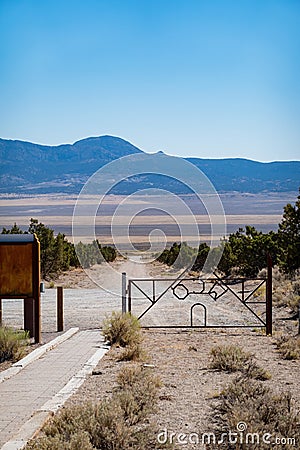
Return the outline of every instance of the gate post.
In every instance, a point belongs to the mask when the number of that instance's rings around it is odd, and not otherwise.
[[[63,331],[63,321],[64,323],[63,316],[63,287],[59,286],[57,286],[57,332]]]
[[[272,335],[272,259],[270,255],[271,254],[268,254],[267,259],[267,271],[266,292],[266,335]]]
[[[32,271],[33,299],[32,311],[34,315],[33,318],[34,324],[33,335],[36,343],[41,343],[41,306],[40,283],[40,276],[41,278],[40,269],[40,243],[38,240],[36,235],[34,235],[34,239],[32,251],[32,267],[33,267]],[[26,300],[23,301],[26,302]]]
[[[127,301],[126,303],[127,298],[126,285],[127,279],[126,272],[122,272],[122,314],[125,314],[127,311]]]
[[[35,339],[35,343],[39,343],[40,339],[35,335],[36,327],[35,321],[36,313],[35,309],[36,307],[36,302],[34,298],[25,298],[23,299],[24,311],[24,330],[28,331],[30,336],[34,338]]]
[[[128,286],[128,311],[131,315],[131,308],[132,306],[131,299],[132,301],[131,296],[131,282],[129,279]]]

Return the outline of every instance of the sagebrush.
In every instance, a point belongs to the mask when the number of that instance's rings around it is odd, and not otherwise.
[[[6,361],[16,361],[23,357],[26,352],[26,348],[29,343],[29,333],[25,331],[21,330],[15,330],[11,328],[7,327],[0,327],[0,363]]]
[[[134,346],[140,343],[142,339],[141,330],[140,324],[137,318],[129,313],[122,314],[121,312],[112,312],[111,316],[107,316],[104,320],[102,326],[102,333],[105,339],[112,345],[118,345],[122,347]]]
[[[271,374],[267,371],[258,365],[253,354],[245,351],[238,346],[232,345],[227,346],[223,345],[219,345],[211,349],[211,355],[210,368],[222,371],[231,372],[235,372],[240,371],[245,377],[252,378],[263,381],[271,378]]]
[[[102,400],[96,404],[88,403],[63,409],[42,429],[42,436],[29,442],[26,447],[27,450],[90,450],[94,449],[105,450],[127,450],[131,449],[142,450],[153,450],[168,447],[157,446],[155,435],[155,429],[148,418],[154,410],[158,397],[158,392],[160,385],[160,380],[150,370],[137,365],[130,365],[124,367],[119,373],[117,380],[117,386],[110,399]]]
[[[117,387],[115,391],[115,397],[119,402],[122,408],[126,422],[132,425],[139,422],[153,412],[158,399],[158,391],[161,386],[161,382],[159,378],[151,373],[151,370],[138,365],[130,365],[124,367],[119,373],[117,379]]]
[[[141,343],[136,343],[125,347],[122,351],[119,357],[119,361],[146,361],[148,358],[147,354],[143,348],[140,344]]]
[[[206,448],[213,449],[226,448],[217,443],[219,439],[227,433],[227,440],[225,435],[225,444],[227,450],[240,450],[245,449],[245,441],[241,443],[239,439],[234,443],[228,440],[228,432],[235,433],[239,432],[237,428],[239,423],[243,423],[247,426],[244,432],[244,440],[247,433],[253,434],[254,438],[250,448],[254,450],[270,450],[270,443],[263,442],[263,435],[269,434],[272,438],[289,438],[294,439],[296,444],[300,442],[299,413],[295,410],[290,392],[274,393],[267,387],[260,382],[243,377],[239,377],[234,380],[221,392],[218,399],[213,406],[212,420],[214,424],[214,432],[216,435],[216,441]],[[275,445],[279,449],[295,449],[295,445],[283,444],[285,445]]]
[[[280,353],[284,359],[291,360],[299,359],[300,357],[300,335],[296,336],[282,335],[276,340],[277,347]]]

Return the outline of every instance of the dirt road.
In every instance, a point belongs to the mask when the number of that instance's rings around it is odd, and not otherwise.
[[[207,326],[240,325],[247,325],[254,328],[261,326],[260,317],[263,321],[265,316],[264,305],[259,305],[260,309],[258,316],[253,315],[246,306],[233,295],[228,293],[216,300],[207,293],[210,287],[206,285],[206,293],[200,294],[203,285],[197,280],[184,282],[182,286],[174,292],[170,287],[179,274],[157,263],[148,263],[144,260],[142,255],[135,255],[135,259],[120,259],[111,264],[96,265],[84,271],[77,269],[64,274],[56,281],[55,285],[64,287],[64,328],[77,327],[84,329],[100,328],[104,317],[115,310],[122,310],[122,272],[126,273],[128,279],[151,279],[147,281],[138,281],[131,285],[132,303],[132,313],[138,317],[148,310],[141,320],[142,326],[174,326],[183,327],[190,326],[192,320],[194,326],[203,326],[207,314],[206,321]],[[41,297],[42,321],[42,332],[46,340],[48,335],[56,332],[56,289],[47,289]],[[3,320],[6,325],[23,328],[23,300],[3,300]],[[160,278],[167,277],[168,281],[160,280],[153,283],[151,277]]]

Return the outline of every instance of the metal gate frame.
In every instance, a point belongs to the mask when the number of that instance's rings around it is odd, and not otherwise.
[[[180,300],[183,300],[192,294],[203,295],[209,295],[215,300],[219,299],[224,293],[230,292],[252,314],[256,317],[260,324],[255,326],[258,328],[266,328],[266,335],[272,335],[272,262],[270,257],[268,257],[267,278],[250,278],[238,277],[233,279],[223,278],[214,273],[215,278],[211,278],[179,277],[175,279],[169,278],[157,278],[129,279],[127,290],[126,287],[126,274],[123,272],[122,284],[123,288],[122,305],[122,311],[132,313],[132,288],[133,286],[141,292],[150,302],[149,307],[145,309],[138,319],[144,317],[147,313],[169,290],[173,290],[173,295]],[[167,325],[145,326],[145,328],[253,328],[253,325],[207,325],[207,308],[202,302],[197,302],[192,305],[190,313],[190,325],[181,326],[177,325]],[[196,306],[203,306],[204,314],[204,325],[193,325],[193,311]],[[250,297],[261,287],[266,285],[266,292],[265,301],[249,301]],[[265,320],[258,316],[251,306],[255,304],[265,304],[265,308],[266,316]],[[183,283],[187,281],[197,281],[203,287],[196,291],[190,291]],[[156,295],[156,282],[166,281],[171,283],[160,295]],[[149,296],[137,283],[147,281],[152,281],[152,291]],[[258,285],[251,291],[245,291],[245,283],[248,281],[259,281]],[[229,286],[236,283],[242,283],[242,290],[237,293]],[[176,291],[179,287],[185,291],[185,296],[180,295]],[[206,283],[212,284],[212,288],[206,291],[205,288]],[[221,288],[221,294],[216,291],[216,287]]]

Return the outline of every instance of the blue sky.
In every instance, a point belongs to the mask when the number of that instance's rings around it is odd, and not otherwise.
[[[173,155],[220,158],[227,157],[243,157],[262,161],[300,159],[300,1],[295,0],[87,0],[0,0],[0,137],[25,140],[45,144],[71,143],[84,137],[108,134],[123,137],[147,152],[162,150]]]

